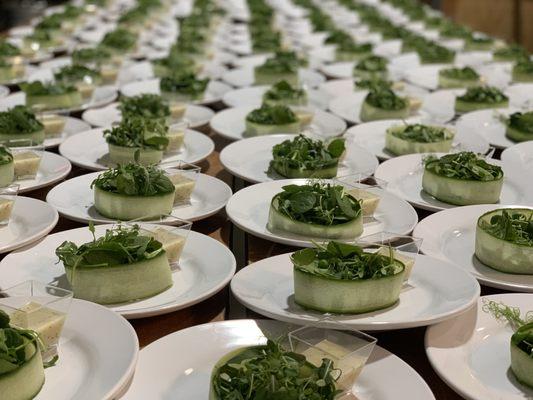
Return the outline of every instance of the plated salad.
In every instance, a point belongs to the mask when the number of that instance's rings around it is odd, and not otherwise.
[[[404,119],[408,117],[410,113],[410,107],[409,100],[406,98],[398,96],[392,89],[372,89],[365,98],[361,107],[360,116],[361,121],[365,122],[386,119]]]
[[[293,140],[289,139],[275,145],[272,150],[272,160],[270,164],[270,168],[280,175],[287,178],[334,178],[337,174],[337,170],[340,159],[344,153],[345,147],[344,139],[335,139],[328,143],[303,136],[298,134]]]
[[[23,78],[26,70],[24,64],[16,62],[11,61],[6,58],[0,57],[0,81],[5,83],[15,81]]]
[[[422,184],[423,190],[430,195],[441,201],[455,205],[489,204],[498,202],[500,197],[503,184],[504,174],[501,167],[489,163],[482,157],[470,152],[459,152],[445,155],[439,158],[431,155],[424,160],[424,170]]]
[[[489,313],[498,320],[503,321],[507,321],[514,332],[510,339],[511,371],[520,383],[530,388],[533,388],[533,316],[531,310],[527,312],[524,318],[522,318],[520,309],[492,301],[488,301],[483,306],[483,310]]]
[[[103,236],[96,238],[94,228],[91,224],[89,228],[93,235],[92,241],[79,245],[69,241],[63,242],[56,250],[56,254],[64,266],[67,278],[72,287],[75,297],[101,304],[112,304],[130,302],[154,296],[168,289],[173,285],[171,269],[163,244],[148,234],[144,234],[138,224],[130,227],[120,226],[107,230]]]
[[[168,101],[173,102],[183,102],[188,103],[200,100],[204,97],[207,87],[209,83],[209,79],[199,79],[192,73],[185,73],[183,74],[179,74],[163,77],[160,80],[160,86],[161,96]]]
[[[386,79],[388,75],[387,67],[388,63],[387,59],[382,57],[373,55],[365,58],[356,63],[353,72],[353,76],[358,78],[365,79]]]
[[[100,45],[107,50],[113,55],[121,56],[125,53],[134,52],[137,46],[137,40],[138,38],[136,34],[126,29],[122,28],[118,28],[115,30],[107,33],[101,41]]]
[[[305,61],[299,59],[295,52],[277,51],[273,57],[267,59],[265,63],[255,68],[255,84],[260,85],[269,85],[277,83],[279,81],[284,80],[294,86],[298,85],[298,71],[300,67],[305,65]]]
[[[512,72],[512,78],[513,82],[533,82],[533,62],[529,59],[519,60],[513,67]]]
[[[503,121],[506,126],[506,136],[510,139],[516,142],[520,142],[524,141],[533,140],[533,111],[528,112],[515,112],[511,114],[508,118],[503,117]]]
[[[455,111],[459,113],[464,113],[483,109],[502,108],[509,106],[509,99],[502,91],[497,88],[489,86],[474,86],[476,87],[471,87],[462,95],[455,98]]]
[[[84,102],[80,92],[78,90],[74,85],[61,83],[44,83],[40,81],[35,81],[33,82],[27,82],[20,85],[26,96],[26,105],[39,110],[68,109],[79,106]]]
[[[498,49],[493,52],[493,61],[519,61],[525,59],[529,57],[527,50],[523,47],[517,44],[512,44]]]
[[[385,143],[385,149],[395,155],[400,155],[416,153],[449,152],[451,148],[455,134],[453,131],[445,127],[420,124],[404,124],[390,127],[386,130]]]
[[[271,106],[264,103],[260,108],[255,109],[246,115],[245,123],[247,136],[256,136],[277,133],[299,133],[301,129],[301,125],[297,116],[289,107],[282,105],[275,105]]]
[[[34,144],[40,144],[44,141],[45,135],[45,126],[38,120],[33,112],[25,106],[19,105],[0,113],[0,142],[25,140],[23,141],[30,141]]]
[[[169,145],[168,128],[162,121],[155,119],[131,118],[124,118],[119,125],[103,131],[104,137],[109,147],[109,157],[112,163],[121,164],[131,162],[138,158],[138,162],[144,165],[157,164],[162,160],[163,154]]]
[[[450,68],[445,68],[440,70],[438,74],[438,79],[439,87],[444,89],[453,88],[465,88],[477,86],[481,83],[480,75],[476,71],[470,67],[465,67],[461,68],[455,67]]]
[[[70,84],[75,86],[81,94],[82,98],[87,99],[92,97],[95,87],[102,83],[102,77],[97,70],[81,65],[72,65],[63,67],[53,74],[56,82],[64,84]]]
[[[327,244],[300,250],[291,255],[294,275],[294,292],[295,302],[302,307],[329,313],[343,313],[356,314],[370,312],[392,306],[398,301],[406,272],[406,267],[403,262],[395,258],[393,249],[389,248],[387,253],[377,252],[366,252],[360,246],[332,241]]]
[[[124,97],[120,99],[119,109],[123,118],[139,117],[145,119],[149,119],[170,122],[175,119],[179,119],[185,111],[183,104],[170,104],[161,96],[154,94],[142,94],[136,96],[128,97]]]
[[[262,99],[264,104],[271,106],[277,105],[292,106],[299,106],[307,104],[307,94],[305,90],[295,86],[284,80],[282,80],[270,87],[263,95]]]
[[[345,186],[311,181],[304,185],[287,185],[283,187],[283,191],[275,195],[271,201],[267,228],[271,231],[281,231],[304,236],[325,239],[355,239],[363,233],[363,215],[361,202],[346,191]]]
[[[485,265],[505,273],[533,275],[533,209],[519,208],[504,208],[488,212],[479,217],[476,226],[476,234],[475,255]]]

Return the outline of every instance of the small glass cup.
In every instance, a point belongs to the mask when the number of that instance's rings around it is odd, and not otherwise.
[[[19,328],[33,330],[38,333],[43,345],[42,352],[44,361],[49,361],[58,354],[60,336],[69,310],[73,295],[71,291],[33,280],[30,280],[0,291],[0,308],[10,316],[10,324]]]
[[[30,139],[19,139],[15,140],[11,140],[0,143],[9,148],[13,155],[14,161],[14,170],[16,180],[29,179],[34,179],[37,175],[44,152],[44,148],[43,144]]]
[[[176,162],[178,163],[166,164],[161,165],[167,176],[173,183],[175,187],[175,194],[174,205],[183,205],[190,204],[191,200],[191,196],[193,192],[199,175],[201,171],[201,167],[180,160]]]
[[[189,126],[189,120],[183,120],[178,122],[170,124],[168,130],[166,137],[170,140],[166,149],[166,153],[175,153],[179,152],[182,148],[184,144],[185,135],[187,130]]]
[[[148,223],[135,220],[129,221],[122,224],[124,226],[131,227],[135,225],[139,225],[141,234],[153,237],[157,241],[161,242],[166,253],[170,266],[173,271],[179,268],[179,262],[193,223],[190,221],[181,219],[170,215],[166,215],[161,217],[159,221],[152,221]]]
[[[322,359],[326,358],[332,361],[336,380],[336,386],[341,392],[338,396],[344,396],[352,393],[353,386],[372,352],[375,346],[377,339],[362,332],[354,330],[342,330],[327,329],[307,326],[294,330],[288,334],[288,340],[291,351],[304,355],[309,363],[319,367],[322,363]]]
[[[5,226],[9,223],[19,190],[19,184],[13,184],[6,187],[0,188],[0,227]]]
[[[344,186],[347,193],[360,200],[364,219],[364,223],[372,222],[373,216],[379,204],[382,192],[387,186],[387,182],[383,180],[373,177],[368,176],[372,174],[372,170],[367,173],[363,173],[341,176],[334,179],[336,183]]]

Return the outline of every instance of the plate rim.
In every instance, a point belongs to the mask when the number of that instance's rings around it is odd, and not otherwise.
[[[53,185],[59,182],[69,175],[72,170],[72,165],[70,161],[65,157],[59,154],[55,153],[45,150],[44,153],[46,153],[53,158],[57,157],[57,158],[65,160],[67,164],[67,169],[62,173],[53,179],[49,181],[43,182],[29,187],[23,188],[19,188],[19,193],[23,194],[30,192]],[[13,183],[17,183],[16,179]]]

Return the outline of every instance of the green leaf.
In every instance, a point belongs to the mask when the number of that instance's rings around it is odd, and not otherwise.
[[[332,157],[337,158],[341,157],[345,150],[345,140],[343,139],[336,139],[329,143],[328,147],[328,151],[331,155]]]

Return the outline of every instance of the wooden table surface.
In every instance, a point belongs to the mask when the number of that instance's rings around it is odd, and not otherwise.
[[[141,347],[173,332],[200,324],[227,319],[244,318],[265,318],[246,309],[232,298],[227,287],[214,296],[194,306],[167,314],[148,318],[129,320],[138,336]],[[296,250],[289,246],[279,245],[244,233],[232,225],[223,210],[213,216],[194,223],[192,229],[220,241],[233,250],[236,256],[238,270],[249,263],[271,256]],[[395,330],[387,332],[371,332],[372,335],[378,338],[378,344],[401,358],[415,369],[426,381],[438,400],[455,400],[463,398],[454,392],[439,378],[430,365],[424,350],[424,340],[425,328],[415,328],[413,329]],[[243,186],[243,182],[235,179],[222,167],[219,157],[219,151],[230,142],[218,136],[205,127],[201,130],[215,141],[216,151],[200,164],[202,172],[219,178],[235,189]],[[84,224],[68,220],[60,216],[58,224],[51,233],[82,227]],[[44,200],[51,187],[24,194],[26,196]],[[89,172],[74,166],[67,179]],[[503,291],[482,287],[482,294],[502,293]],[[420,219],[427,216],[427,212],[418,210]],[[0,254],[0,260],[5,256]],[[214,109],[221,109],[219,105]]]

